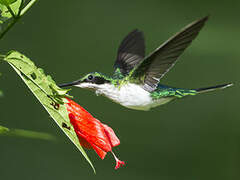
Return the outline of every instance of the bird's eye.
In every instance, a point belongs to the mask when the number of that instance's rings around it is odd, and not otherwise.
[[[92,80],[93,78],[92,74],[91,76],[90,74],[88,77],[88,80]]]

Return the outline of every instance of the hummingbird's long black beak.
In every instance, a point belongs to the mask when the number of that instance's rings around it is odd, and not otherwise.
[[[81,80],[76,80],[78,81],[72,81],[74,82],[60,84],[58,85],[60,88],[64,87],[73,86],[78,84],[81,83]]]

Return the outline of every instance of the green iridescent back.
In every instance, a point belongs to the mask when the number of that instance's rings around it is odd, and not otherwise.
[[[158,99],[164,97],[170,97],[175,96],[173,97],[181,98],[185,96],[192,95],[196,95],[197,93],[197,91],[192,89],[190,90],[188,89],[174,88],[167,86],[159,84],[155,91],[151,92],[151,97],[154,99]]]

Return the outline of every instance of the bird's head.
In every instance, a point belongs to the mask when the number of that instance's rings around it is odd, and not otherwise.
[[[60,84],[59,87],[64,87],[73,86],[83,88],[94,89],[94,90],[98,89],[101,85],[103,85],[107,83],[111,83],[110,78],[109,78],[102,74],[98,72],[91,72],[93,73],[89,73],[78,80],[68,83]]]

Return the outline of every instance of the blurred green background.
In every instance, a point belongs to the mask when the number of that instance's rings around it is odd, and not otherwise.
[[[210,180],[214,179],[223,180],[233,180],[240,179],[240,119],[239,102],[240,52],[239,48],[240,34],[240,1],[228,0],[219,1],[215,0],[192,1],[188,0],[181,1],[175,0],[162,1],[156,0],[86,1],[68,1],[64,0],[52,1],[39,1],[8,33],[0,42],[1,53],[15,49],[25,54],[41,67],[59,83],[75,80],[87,72],[98,71],[111,75],[118,46],[125,35],[137,27],[145,33],[147,54],[187,24],[206,15],[211,14],[210,18],[198,37],[181,57],[175,66],[163,79],[162,83],[178,87],[189,88],[196,88],[230,82],[234,82],[236,86],[221,91],[190,97],[161,106],[146,112],[131,110],[114,103],[103,97],[98,97],[90,91],[73,88],[71,95],[75,96],[75,100],[96,117],[113,128],[121,141],[121,145],[115,149],[121,160],[126,160],[127,166],[116,171],[114,169],[115,162],[109,153],[103,162],[94,152],[90,150],[89,155],[97,170],[97,175],[94,175],[90,167],[71,142],[65,136],[16,74],[7,64],[1,64],[0,71],[3,75],[0,80],[4,96],[1,100],[0,124],[12,128],[19,128],[45,132],[55,135],[59,140],[55,142],[0,136],[0,180],[20,179],[29,180],[48,180],[56,179],[60,180],[79,179],[139,179],[188,180]]]

